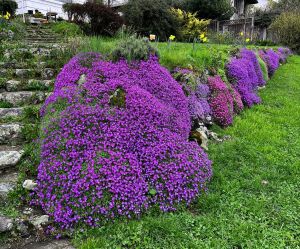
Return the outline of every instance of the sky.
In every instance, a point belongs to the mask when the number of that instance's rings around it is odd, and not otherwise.
[[[258,0],[259,3],[257,4],[262,7],[266,5],[267,4],[267,0]]]

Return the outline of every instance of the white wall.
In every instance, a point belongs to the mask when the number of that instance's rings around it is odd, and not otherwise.
[[[62,5],[67,2],[71,1],[65,0],[15,0],[18,4],[17,14],[21,14],[29,12],[27,11],[31,9],[34,13],[36,9],[40,11],[41,13],[45,14],[48,12],[57,12],[58,16],[66,18],[67,17],[64,13],[62,9]],[[72,2],[75,3],[83,3],[86,1],[84,0],[73,0]]]

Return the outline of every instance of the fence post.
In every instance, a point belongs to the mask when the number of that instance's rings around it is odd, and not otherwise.
[[[254,17],[255,16],[251,17],[251,41],[253,41],[253,37],[254,27],[255,22],[254,24]]]

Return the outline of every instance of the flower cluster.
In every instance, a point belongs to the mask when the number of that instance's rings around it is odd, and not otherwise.
[[[280,55],[277,53],[272,49],[267,49],[269,50],[261,50],[259,51],[259,55],[263,60],[266,64],[268,69],[268,73],[269,77],[271,77],[273,76],[275,72],[278,68],[280,64]]]
[[[182,87],[184,92],[188,99],[188,106],[189,112],[192,122],[196,123],[200,121],[204,123],[211,119],[210,114],[211,116],[211,111],[210,107],[208,103],[208,97],[210,93],[209,87],[206,83],[206,78],[205,80],[201,80],[200,76],[199,76],[191,70],[187,69],[176,68],[174,74],[175,79],[179,82]]]
[[[64,229],[70,228],[77,223],[84,223],[91,226],[97,226],[105,219],[113,219],[119,216],[134,217],[153,206],[157,206],[163,211],[175,210],[179,204],[189,204],[206,189],[206,184],[211,176],[211,163],[202,149],[194,142],[188,142],[191,123],[188,111],[188,102],[180,85],[175,81],[167,70],[160,66],[155,56],[146,61],[128,63],[123,60],[114,63],[102,60],[99,54],[89,53],[76,56],[65,66],[57,78],[54,93],[47,100],[42,110],[43,118],[41,149],[41,162],[39,166],[35,202]],[[202,96],[203,92],[197,93]]]
[[[243,102],[246,106],[251,107],[252,105],[260,103],[260,99],[256,92],[259,86],[265,85],[265,81],[261,69],[255,53],[244,48],[241,52],[240,57],[236,57],[232,58],[228,64],[226,65],[227,69],[227,73],[229,81],[233,84],[233,87],[237,90],[241,97]]]
[[[288,48],[287,48],[282,47],[278,48],[277,52],[280,58],[280,63],[285,63],[287,59],[287,57],[291,55],[292,53],[290,49]]]
[[[234,109],[234,100],[232,94],[230,90],[223,80],[222,80],[220,76],[215,76],[213,77],[209,77],[208,80],[208,85],[210,89],[211,93],[209,99],[209,104],[211,108],[212,112],[213,120],[219,125],[223,127],[225,127],[231,125],[233,121]]]

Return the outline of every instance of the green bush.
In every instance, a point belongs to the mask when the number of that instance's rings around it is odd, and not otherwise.
[[[79,26],[74,23],[66,22],[67,21],[63,21],[61,22],[57,22],[52,24],[52,30],[56,33],[58,33],[68,37],[72,37],[80,35],[82,35],[82,32]]]
[[[10,0],[4,0],[0,1],[0,12],[2,16],[2,13],[6,14],[6,12],[10,13],[13,16],[15,14],[17,7],[18,9],[18,3],[17,5],[16,1]]]
[[[132,36],[127,38],[126,38],[119,43],[117,47],[112,53],[113,60],[118,60],[121,58],[123,58],[130,62],[132,61],[147,60],[151,54],[155,55],[159,55],[156,49],[152,47],[148,39],[147,38],[141,39],[136,38],[136,36]]]
[[[266,82],[269,80],[268,71],[267,65],[265,63],[260,57],[261,56],[257,56],[258,61],[263,74],[263,77]]]
[[[288,46],[293,50],[294,50],[299,53],[300,51],[300,12],[285,12],[278,16],[271,25],[270,28],[271,31],[274,32],[277,37],[282,44]]]
[[[168,40],[170,35],[176,35],[176,31],[178,26],[176,19],[170,10],[170,5],[164,0],[129,0],[128,4],[124,6],[123,11],[126,24],[133,27],[136,31],[138,33],[145,36],[152,34],[156,35],[160,40]]]

